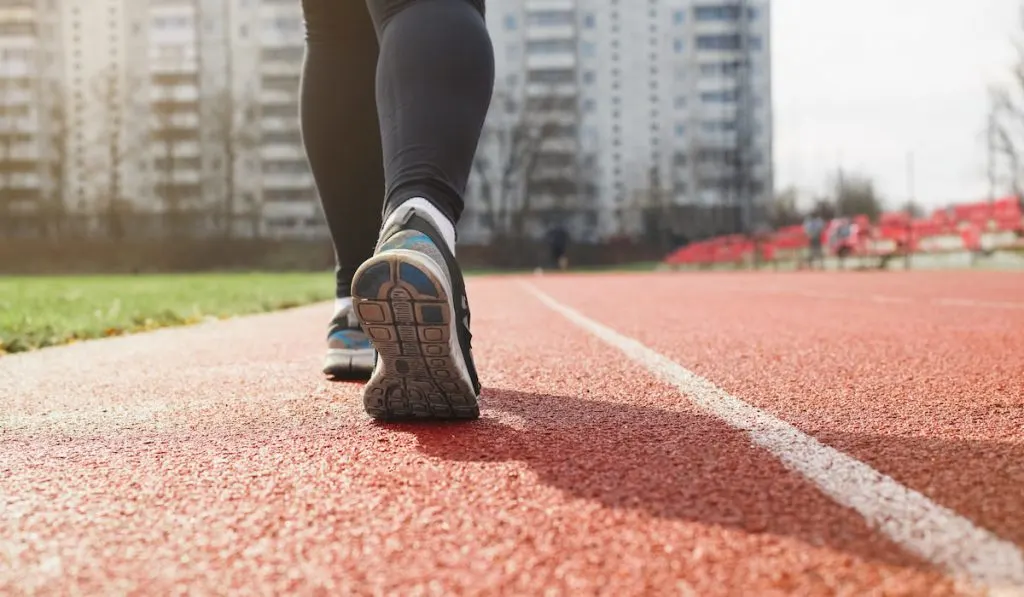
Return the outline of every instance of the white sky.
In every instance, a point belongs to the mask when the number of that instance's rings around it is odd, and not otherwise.
[[[809,194],[820,191],[839,164],[872,177],[884,199],[896,206],[908,197],[908,152],[913,152],[915,195],[928,208],[959,201],[984,199],[988,191],[984,130],[987,111],[987,86],[1005,75],[1016,59],[1012,41],[1019,29],[1017,15],[1018,0],[772,0],[773,85],[776,189],[794,184]]]

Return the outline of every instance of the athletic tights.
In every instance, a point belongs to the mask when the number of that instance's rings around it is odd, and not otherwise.
[[[483,0],[365,0],[302,0],[306,29],[306,51],[301,83],[300,121],[303,141],[335,249],[338,298],[349,296],[352,276],[361,263],[372,255],[382,221],[398,204],[413,197],[425,197],[456,225],[463,211],[463,197],[494,85],[494,57],[490,38],[485,25]]]

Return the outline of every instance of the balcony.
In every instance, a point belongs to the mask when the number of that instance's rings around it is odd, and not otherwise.
[[[150,88],[150,99],[153,103],[164,102],[186,102],[197,103],[199,100],[199,89],[197,84],[190,84],[189,85],[171,86],[162,86],[156,85]]]
[[[576,39],[577,34],[576,27],[573,23],[569,25],[553,25],[549,26],[535,25],[528,25],[525,37],[527,41],[555,40]]]
[[[299,89],[297,85],[294,90],[266,89],[268,88],[261,89],[259,95],[259,103],[269,106],[276,106],[295,105],[297,111]]]
[[[198,158],[201,153],[201,148],[198,141],[184,141],[171,144],[170,151],[166,143],[158,141],[151,144],[150,149],[150,155],[155,159],[166,158],[169,154],[176,159],[181,158]]]
[[[275,218],[290,217],[306,219],[317,216],[317,197],[314,191],[300,194],[277,194],[271,191],[264,191],[263,214],[265,218]]]
[[[295,115],[290,117],[264,117],[261,122],[262,129],[265,133],[269,132],[278,133],[295,133],[300,130],[299,121]],[[287,142],[301,142],[301,136],[292,141]]]
[[[297,190],[302,189],[315,189],[315,186],[312,174],[308,172],[304,173],[268,173],[265,172],[262,177],[264,189],[293,189]]]
[[[198,186],[202,179],[200,170],[183,166],[174,166],[164,169],[156,168],[152,177],[160,184],[165,185],[169,183],[175,187],[181,187]]]
[[[264,142],[259,149],[259,155],[263,161],[306,159],[303,148],[301,144],[268,144]]]
[[[294,78],[298,77],[301,71],[302,62],[300,57],[299,60],[292,62],[281,60],[266,60],[260,63],[259,73],[265,78],[289,77]]]
[[[39,189],[42,185],[42,179],[37,172],[19,172],[6,175],[6,187],[13,190],[26,189]],[[32,164],[32,168],[36,170],[36,164]]]
[[[526,55],[526,66],[529,71],[540,71],[575,70],[578,61],[575,52],[559,52],[555,53],[538,53]]]

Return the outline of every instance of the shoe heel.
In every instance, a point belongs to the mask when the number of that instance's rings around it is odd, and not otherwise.
[[[359,269],[353,281],[353,304],[361,326],[376,349],[380,362],[364,391],[364,408],[369,415],[378,419],[427,418],[475,418],[479,416],[479,407],[475,395],[451,352],[452,317],[454,312],[444,285],[422,260],[430,259],[414,253],[400,254],[396,251],[375,256]]]

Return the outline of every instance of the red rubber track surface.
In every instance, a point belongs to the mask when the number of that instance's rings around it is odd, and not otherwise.
[[[522,282],[670,357],[729,391],[1020,546],[1024,541],[1024,276],[1013,274],[808,274],[643,274],[474,279],[470,282],[476,355],[485,388],[481,421],[460,424],[376,425],[363,415],[358,384],[322,381],[318,372],[328,307],[320,306],[191,328],[87,343],[0,358],[0,594],[224,594],[447,594],[762,595],[968,594],[969,590],[896,545],[738,431],[692,406],[688,399],[539,301]]]

